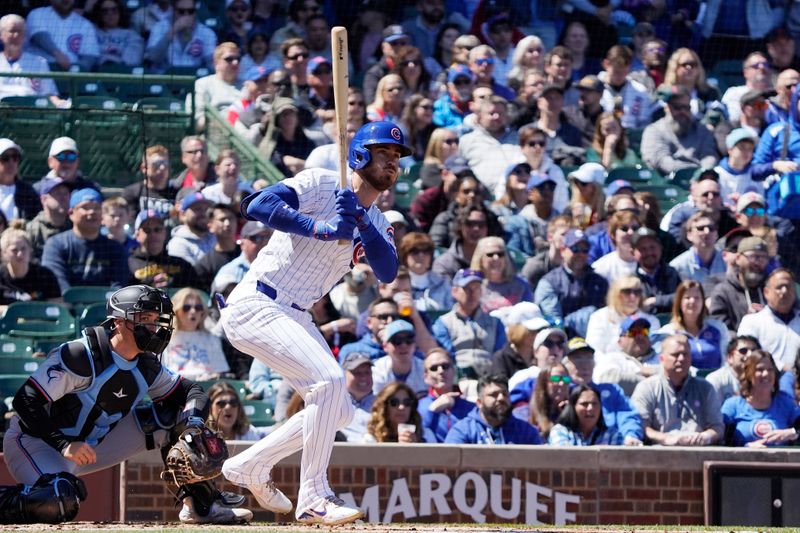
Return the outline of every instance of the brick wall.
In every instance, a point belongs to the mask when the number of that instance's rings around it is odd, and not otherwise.
[[[593,447],[589,448],[512,447],[418,445],[408,446],[387,444],[370,446],[336,444],[329,471],[330,484],[341,494],[349,492],[359,504],[366,490],[377,485],[379,506],[371,514],[372,521],[472,522],[478,519],[488,522],[551,523],[558,521],[556,508],[559,504],[568,513],[575,513],[575,522],[585,524],[704,524],[703,461],[800,463],[800,451],[780,450],[759,451],[723,448],[691,449]],[[128,462],[122,479],[126,496],[125,520],[177,520],[177,510],[172,497],[158,477],[161,467],[159,454],[144,454]],[[429,505],[430,512],[424,514],[420,483],[441,473],[455,485],[445,496],[450,514],[438,514],[435,506]],[[273,469],[276,484],[294,500],[297,492],[299,457],[297,453]],[[477,493],[476,482],[491,488],[493,475],[497,489],[480,509],[473,505]],[[250,495],[247,500],[259,520],[275,520],[271,513],[260,510]],[[456,485],[469,478],[461,491],[467,504],[460,507],[455,501]],[[400,510],[387,518],[386,511],[392,504]],[[223,484],[225,489],[250,494],[238,487]],[[411,506],[402,507],[403,495],[410,495]],[[291,521],[293,516],[278,516],[279,521]],[[516,518],[508,518],[513,509],[519,509]],[[244,448],[233,445],[232,454]],[[571,497],[580,497],[579,503],[572,503]]]

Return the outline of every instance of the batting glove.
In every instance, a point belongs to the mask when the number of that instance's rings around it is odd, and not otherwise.
[[[338,240],[351,240],[353,237],[353,233],[356,227],[356,221],[354,217],[350,215],[343,216],[338,214],[329,220],[320,220],[315,223],[312,238],[325,241]]]
[[[361,207],[357,195],[351,190],[347,189],[343,189],[336,192],[336,201],[335,206],[337,214],[344,216],[357,216],[358,209]]]

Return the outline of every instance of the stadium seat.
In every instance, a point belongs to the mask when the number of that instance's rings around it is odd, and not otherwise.
[[[629,146],[637,155],[641,155],[641,141],[644,129],[645,128],[630,128],[625,130]]]
[[[13,397],[24,383],[28,380],[29,374],[25,373],[21,373],[17,374],[0,374],[0,398]]]
[[[63,294],[63,299],[65,303],[75,307],[80,306],[85,307],[91,304],[101,303],[105,303],[110,296],[117,290],[113,288],[105,286],[71,286]]]
[[[0,336],[0,359],[6,357],[30,357],[33,353],[32,343],[27,339],[4,336]]]
[[[672,316],[670,312],[664,312],[660,313],[654,314],[659,321],[662,326],[664,326],[668,324],[671,320]]]
[[[37,370],[43,360],[38,358],[18,356],[8,356],[4,355],[0,357],[0,374],[30,374]]]
[[[743,64],[742,60],[721,60],[716,62],[708,75],[708,79],[716,79],[719,90],[724,93],[729,87],[743,85],[745,82],[743,75]]]
[[[684,189],[688,190],[690,185],[690,180],[691,178],[697,170],[696,166],[695,167],[687,168],[678,170],[673,172],[667,177],[667,181],[672,185],[676,185]]]
[[[666,213],[669,209],[678,203],[685,201],[688,197],[688,192],[681,188],[674,185],[658,183],[654,184],[644,183],[636,186],[637,192],[651,192],[656,198],[663,213]]]
[[[106,303],[96,303],[83,307],[80,314],[76,314],[76,326],[80,332],[85,328],[88,327],[96,326],[105,321],[108,315],[107,314]]]
[[[514,248],[506,248],[517,272],[521,271],[528,257],[522,252]]]
[[[67,339],[73,338],[76,333],[75,323],[69,309],[66,305],[48,302],[30,301],[32,302],[15,302],[9,305],[5,314],[0,320],[0,334],[9,336],[48,340]]]
[[[226,379],[217,380],[197,381],[197,383],[206,391],[208,391],[210,387],[219,382],[222,381],[226,382],[234,388],[242,401],[246,395],[250,393],[246,381],[242,380]]]
[[[53,108],[55,107],[47,97],[39,96],[8,96],[0,100],[0,107],[25,107],[48,108]]]
[[[253,426],[259,427],[272,426],[275,422],[273,414],[274,410],[272,405],[262,400],[244,400],[242,406],[245,413]]]
[[[644,167],[619,167],[610,170],[605,180],[605,184],[609,184],[616,180],[620,179],[628,181],[633,183],[638,182],[648,182],[659,176],[656,172],[651,169]]]
[[[134,103],[132,110],[137,111],[151,112],[158,111],[174,113],[181,113],[185,112],[185,104],[183,101],[169,97],[146,97],[148,98],[143,98]]]
[[[73,109],[92,109],[115,110],[119,110],[123,109],[123,105],[120,100],[114,97],[105,95],[98,95],[90,96],[84,95],[75,98],[72,105]]]
[[[53,139],[66,134],[65,111],[56,109],[46,97],[8,97],[0,101],[0,137],[11,138],[21,146],[26,155],[20,163],[20,175],[27,178],[38,179],[49,171],[46,155]]]
[[[416,187],[413,180],[406,175],[401,175],[398,179],[394,186],[395,198],[395,202],[397,206],[403,209],[408,209],[419,191],[418,187]]]

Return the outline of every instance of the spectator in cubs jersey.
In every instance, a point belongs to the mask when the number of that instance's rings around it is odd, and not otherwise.
[[[213,65],[212,55],[217,44],[217,39],[215,33],[197,20],[197,8],[194,0],[173,0],[173,9],[172,16],[162,20],[152,28],[145,50],[145,61],[149,63],[154,70],[162,72],[171,66],[180,67],[205,67],[211,69]]]
[[[10,14],[0,18],[0,41],[4,47],[0,55],[0,72],[50,72],[46,59],[23,50],[25,39],[25,19],[15,14]],[[57,96],[57,89],[52,79],[44,78],[0,78],[0,99],[9,96],[47,96],[56,107],[64,102]]]
[[[90,70],[98,60],[99,54],[98,42],[95,29],[92,23],[74,11],[74,0],[50,0],[50,7],[43,7],[32,10],[28,15],[27,22],[30,39],[30,52],[43,56],[49,62],[57,63],[63,70],[69,70],[73,65],[77,65],[83,70]]]

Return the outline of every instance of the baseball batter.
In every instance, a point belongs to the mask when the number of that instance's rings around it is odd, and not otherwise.
[[[393,187],[398,175],[400,158],[411,153],[399,128],[391,122],[373,122],[358,129],[350,144],[348,163],[354,171],[350,179],[352,190],[339,188],[339,174],[323,169],[309,169],[245,198],[242,203],[242,212],[248,219],[260,221],[276,230],[268,244],[258,255],[244,279],[234,290],[221,314],[222,323],[228,338],[236,348],[253,356],[281,374],[305,399],[305,407],[268,436],[224,463],[223,474],[228,480],[248,488],[263,508],[285,514],[292,510],[291,501],[272,484],[270,470],[283,458],[302,448],[300,483],[295,516],[302,523],[331,525],[347,523],[362,517],[362,511],[348,507],[334,495],[327,478],[327,469],[336,430],[349,424],[354,411],[346,391],[343,372],[306,310],[330,290],[363,254],[380,280],[389,283],[396,276],[398,262],[391,226],[373,203],[381,192]],[[349,241],[345,247],[336,243],[339,239]]]

